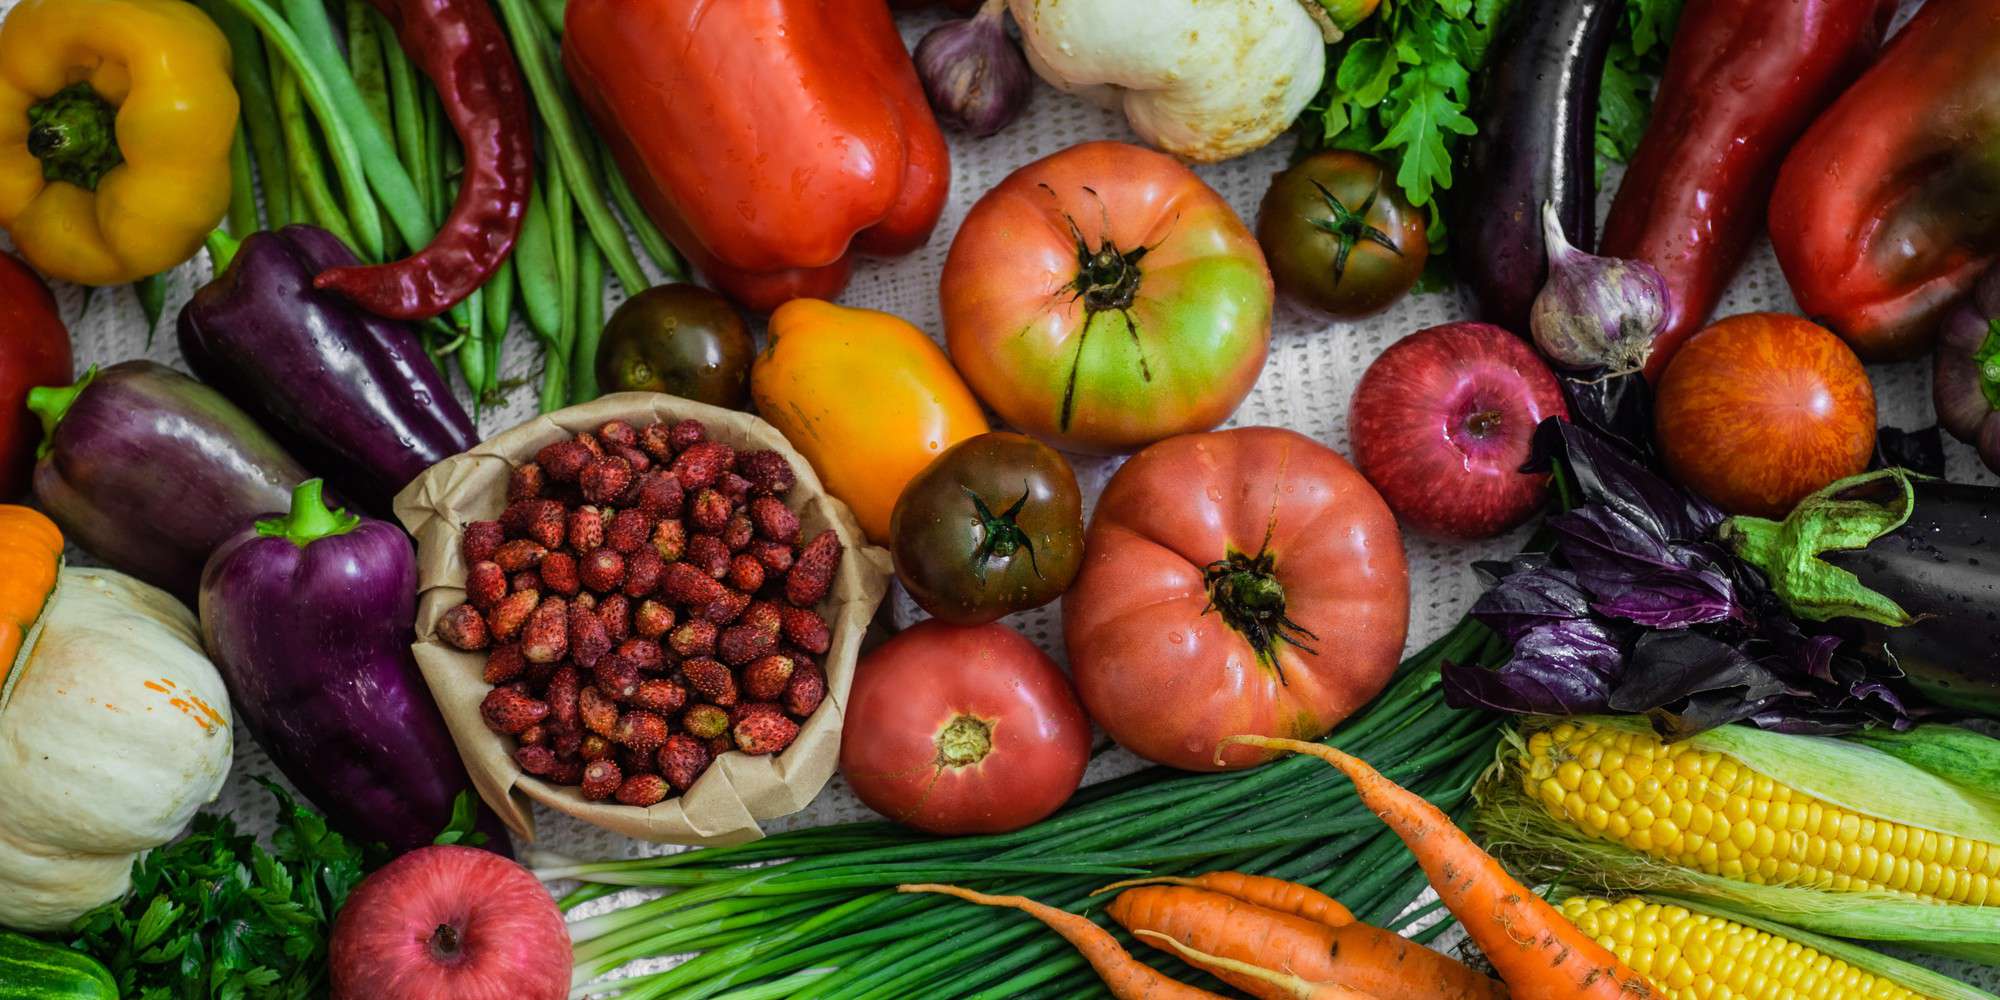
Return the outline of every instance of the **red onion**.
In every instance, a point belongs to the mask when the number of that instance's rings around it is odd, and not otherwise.
[[[933,110],[943,123],[980,137],[992,135],[1013,121],[1025,106],[1032,88],[1032,76],[1019,46],[1008,34],[1005,25],[1005,0],[987,0],[973,18],[946,22],[928,32],[914,50],[915,64]]]

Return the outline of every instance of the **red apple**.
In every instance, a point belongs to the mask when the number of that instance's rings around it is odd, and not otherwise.
[[[1533,430],[1545,417],[1567,415],[1560,386],[1549,368],[1523,340],[1494,325],[1456,322],[1419,331],[1393,344],[1368,368],[1356,390],[1350,412],[1350,431],[1356,464],[1406,526],[1424,534],[1459,539],[1488,538],[1521,524],[1547,501],[1549,476],[1519,471],[1530,455]]]
[[[430,846],[407,853],[371,875],[353,890],[336,921],[329,945],[333,1000],[562,1000],[569,995],[573,959],[571,942],[563,917],[551,896],[528,870],[491,852],[461,846]]]

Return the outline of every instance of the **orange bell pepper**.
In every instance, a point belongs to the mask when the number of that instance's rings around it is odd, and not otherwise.
[[[562,55],[576,92],[648,215],[715,286],[750,309],[765,312],[794,297],[832,298],[847,284],[854,254],[898,255],[924,245],[941,212],[950,180],[947,148],[884,0],[733,0],[727,3],[687,3],[680,0],[573,0],[566,9]]]

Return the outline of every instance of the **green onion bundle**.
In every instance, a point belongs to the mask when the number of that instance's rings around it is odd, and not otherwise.
[[[1093,972],[1065,942],[1025,916],[966,907],[938,897],[895,894],[901,882],[948,881],[1031,897],[1081,913],[1092,907],[1091,891],[1131,875],[1238,870],[1303,882],[1341,899],[1365,922],[1405,929],[1437,909],[1409,910],[1426,880],[1403,844],[1357,801],[1351,783],[1315,760],[1292,756],[1246,772],[1203,774],[1151,771],[1084,789],[1061,813],[1015,833],[950,839],[927,838],[884,823],[858,823],[784,833],[752,844],[625,861],[543,866],[538,875],[588,883],[564,901],[566,908],[633,886],[666,888],[666,894],[575,923],[578,994],[640,1000],[658,997],[759,997],[785,983],[783,995],[806,1000],[869,1000],[908,997],[1041,998],[1103,996]],[[1389,689],[1329,739],[1450,812],[1463,812],[1474,782],[1493,761],[1498,735],[1494,716],[1450,710],[1442,701],[1437,667],[1445,661],[1489,660],[1505,652],[1493,633],[1470,620],[1405,662]],[[683,954],[689,960],[662,972],[590,986],[591,981],[634,960]],[[1184,981],[1200,975],[1146,949],[1137,949]],[[1447,925],[1436,922],[1413,936],[1427,942]]]

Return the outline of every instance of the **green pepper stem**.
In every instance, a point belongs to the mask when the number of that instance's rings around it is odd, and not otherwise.
[[[230,265],[241,246],[241,239],[232,234],[221,229],[211,230],[205,240],[205,245],[210,254],[214,273],[219,275]]]
[[[124,161],[116,136],[116,110],[85,81],[65,87],[27,110],[29,126],[26,143],[29,153],[41,161],[45,181],[64,182],[94,191],[103,175]]]
[[[359,526],[360,518],[342,509],[329,507],[323,496],[323,480],[314,477],[301,483],[294,490],[291,510],[284,516],[259,520],[256,524],[257,533],[263,537],[283,537],[302,549],[313,542],[347,533]]]
[[[43,437],[37,451],[37,458],[46,457],[52,449],[55,431],[79,396],[98,376],[98,368],[93,366],[75,383],[68,386],[48,386],[31,388],[26,397],[26,407],[39,418],[43,431]]]

